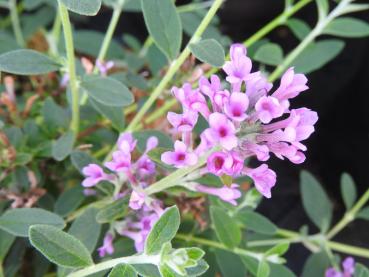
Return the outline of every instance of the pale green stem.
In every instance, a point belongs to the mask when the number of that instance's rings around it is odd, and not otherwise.
[[[207,1],[203,2],[197,3],[192,3],[184,5],[177,7],[177,11],[178,13],[182,13],[191,12],[196,10],[203,9],[210,7],[212,5],[213,1]]]
[[[342,0],[330,14],[326,18],[319,20],[317,24],[313,30],[304,39],[284,60],[271,74],[268,79],[272,82],[279,78],[283,73],[295,60],[306,48],[309,45],[314,41],[316,37],[320,35],[327,25],[342,12],[342,10],[353,0]]]
[[[183,168],[179,169],[175,171],[169,175],[163,178],[157,182],[149,186],[145,189],[145,195],[149,195],[160,192],[171,187],[177,186],[181,186],[180,182],[183,177],[191,173],[205,164],[208,157],[211,153],[218,150],[218,147],[215,147],[215,148],[202,155],[202,157],[201,157],[196,165]]]
[[[77,136],[79,129],[79,94],[77,80],[75,62],[74,45],[73,40],[72,29],[68,11],[64,4],[59,0],[59,13],[63,27],[65,44],[67,59],[68,66],[69,82],[71,91],[72,99],[72,119],[70,128],[74,133]]]
[[[327,237],[329,239],[333,237],[343,229],[352,221],[353,221],[356,215],[369,199],[369,188],[360,198],[356,204],[347,212],[346,213],[342,219],[328,232]]]
[[[124,257],[113,259],[93,265],[90,266],[72,273],[67,276],[70,277],[82,277],[86,276],[105,270],[115,267],[116,265],[123,264],[149,264],[158,265],[160,261],[160,259],[159,255],[151,256],[146,256],[145,254],[141,254],[141,255],[134,256]]]
[[[328,247],[333,250],[339,252],[346,254],[353,255],[360,257],[367,258],[369,259],[369,250],[367,249],[362,248],[345,244],[339,243],[338,242],[328,241],[327,244]]]
[[[107,31],[101,47],[98,55],[97,60],[102,61],[100,62],[104,61],[113,37],[115,31],[120,17],[121,16],[125,0],[118,0],[113,10],[113,12]],[[98,73],[98,69],[96,65],[93,73],[96,74]]]
[[[259,253],[239,248],[235,248],[231,249],[227,247],[221,243],[214,241],[202,238],[191,236],[193,235],[177,234],[175,238],[188,242],[192,242],[211,247],[228,251],[236,254],[239,255],[255,258],[255,259],[260,260],[264,257],[263,253]]]
[[[172,62],[168,70],[163,78],[159,84],[155,89],[142,107],[135,116],[127,127],[127,131],[133,130],[138,123],[142,120],[142,118],[154,103],[171,80],[180,67],[188,57],[190,53],[189,44],[194,42],[198,40],[201,36],[211,21],[213,17],[217,11],[220,7],[224,0],[215,0],[212,5],[208,12],[198,27],[194,34],[189,43],[182,52],[177,59]]]
[[[14,34],[16,38],[17,43],[21,46],[24,47],[25,45],[25,41],[22,32],[19,19],[16,0],[9,0],[9,7],[11,20]]]

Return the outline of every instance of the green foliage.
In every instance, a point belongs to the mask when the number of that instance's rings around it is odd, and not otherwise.
[[[52,226],[44,225],[33,225],[29,230],[29,236],[31,244],[49,260],[54,263],[61,266],[74,268],[79,267],[83,267],[93,264],[92,259],[84,244],[74,237]]]
[[[332,217],[332,206],[328,197],[326,193],[321,186],[314,176],[304,170],[301,174],[301,180],[300,187],[302,196],[302,200],[305,211],[309,217],[312,221],[320,230],[325,231],[330,225]]]
[[[326,254],[323,252],[317,252],[319,253],[315,253],[311,254],[305,263],[301,277],[309,277],[324,276],[325,272],[328,267],[330,267],[330,261]]]
[[[72,131],[68,131],[68,132],[64,134],[60,137],[53,143],[52,150],[52,155],[55,160],[59,161],[63,161],[72,152],[75,140],[75,136],[73,132]]]
[[[133,97],[131,93],[125,85],[118,81],[114,79],[109,77],[89,76],[85,76],[80,86],[86,91],[88,95],[96,101],[104,105],[111,107],[124,107],[130,105],[133,101]]]
[[[180,216],[178,208],[175,206],[170,207],[166,209],[166,210],[160,218],[155,224],[152,228],[146,240],[145,245],[145,253],[149,255],[157,253],[161,250],[163,245],[167,242],[169,242],[173,239],[177,232],[180,224]]]
[[[341,175],[341,194],[343,198],[346,209],[347,210],[348,210],[352,207],[355,202],[357,197],[357,193],[355,184],[352,178],[349,174],[345,173]]]
[[[45,74],[59,69],[60,65],[56,62],[51,59],[47,56],[39,52],[32,50],[24,49],[7,52],[1,55],[0,56],[0,71],[21,75],[34,75]]]
[[[217,262],[223,277],[243,277],[246,275],[246,271],[245,267],[242,262],[240,257],[238,255],[222,250],[217,249],[215,251],[214,250]]]
[[[1,229],[0,230],[0,265],[5,258],[16,237],[9,233]]]
[[[219,240],[225,245],[230,248],[234,248],[234,247],[238,246],[241,241],[242,236],[241,231],[237,224],[224,210],[220,208],[215,206],[210,206],[210,214],[211,218],[214,228],[216,234]]]
[[[125,126],[123,109],[120,107],[114,107],[106,105],[100,102],[94,100],[90,98],[89,100],[93,108],[106,118],[110,120],[114,128],[115,128],[119,131],[123,131]]]
[[[45,210],[38,208],[21,208],[19,209],[14,209],[6,211],[0,218],[0,228],[16,236],[27,237],[29,227],[36,224],[41,224],[52,225],[53,227],[63,229],[65,226],[64,220],[59,216],[55,214]]]
[[[369,220],[369,207],[366,207],[362,209],[356,216],[356,217],[360,219]]]
[[[254,212],[250,210],[246,210],[238,213],[236,219],[240,221],[245,227],[246,229],[254,231],[254,232],[268,235],[272,235],[276,233],[277,229],[277,227],[268,219],[262,215],[258,213]]]
[[[216,40],[212,39],[204,39],[206,40],[201,40],[195,43],[190,43],[189,47],[191,51],[196,57],[196,58],[205,63],[207,63],[215,67],[220,67],[224,64],[225,60],[225,53],[223,48]]]
[[[96,219],[98,223],[108,223],[118,219],[122,217],[126,214],[126,212],[128,205],[128,199],[127,197],[123,197],[106,206],[99,211],[96,216]]]
[[[182,40],[182,27],[180,19],[175,7],[173,1],[169,0],[157,0],[149,1],[141,0],[141,3],[144,17],[147,28],[150,34],[161,51],[166,54],[167,57],[172,60],[176,58],[180,49]]]
[[[308,24],[301,20],[297,18],[290,18],[286,23],[293,33],[299,40],[303,40],[311,31],[311,29]]]
[[[364,37],[369,35],[369,24],[366,22],[355,18],[349,17],[343,17],[335,19],[331,22],[330,22],[323,32],[326,34],[334,35],[335,36],[355,38],[358,37]]]
[[[270,273],[270,268],[267,262],[263,261],[262,260],[259,264],[256,277],[268,277]]]
[[[134,132],[133,135],[137,140],[137,147],[140,152],[144,152],[146,148],[146,143],[148,139],[152,136],[156,137],[157,138],[159,143],[158,146],[163,148],[170,149],[173,147],[173,140],[167,135],[160,131],[156,130],[153,130],[147,129],[142,131]]]
[[[108,277],[123,277],[121,276],[130,277],[136,277],[138,276],[135,270],[132,266],[125,264],[121,264],[116,266],[115,266],[111,272],[109,273]]]
[[[369,269],[367,267],[360,263],[356,263],[355,268],[354,277],[369,277]]]
[[[281,47],[277,44],[273,43],[267,43],[258,48],[258,49],[255,54],[254,58],[255,60],[267,65],[274,65],[276,66],[283,62],[283,51]]]
[[[70,156],[72,164],[76,167],[75,168],[81,172],[84,167],[92,163],[99,163],[96,160],[86,153],[81,151],[73,151]]]
[[[322,67],[335,58],[343,49],[345,45],[343,41],[335,39],[329,39],[325,40],[319,41],[308,46],[294,62],[296,72],[310,73]]]
[[[83,0],[58,0],[60,1],[71,11],[76,13],[79,14],[87,16],[93,16],[97,14],[100,9],[102,0],[87,0],[89,1]]]
[[[73,211],[77,208],[78,208],[85,198],[82,186],[78,185],[70,189],[66,189],[58,198],[55,203],[54,210],[54,212],[64,217],[71,213]]]

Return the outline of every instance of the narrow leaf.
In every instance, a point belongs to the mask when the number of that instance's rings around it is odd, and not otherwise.
[[[242,211],[237,214],[237,220],[238,220],[244,224],[245,228],[254,231],[254,232],[263,234],[272,235],[277,231],[277,229],[276,225],[272,223],[269,219],[258,213],[251,211]]]
[[[32,50],[24,49],[16,50],[9,52],[0,55],[0,71],[16,74],[23,75],[36,75],[45,74],[53,71],[57,71],[60,67],[60,65],[45,55],[36,51]]]
[[[355,184],[352,178],[349,174],[345,173],[341,175],[341,194],[343,198],[346,209],[347,210],[349,210],[353,205],[354,204],[357,197],[357,193],[356,189]]]
[[[366,207],[362,209],[356,216],[356,217],[360,219],[369,220],[369,207]]]
[[[225,60],[225,53],[223,48],[216,40],[212,39],[205,39],[195,43],[190,43],[189,47],[191,51],[195,56],[196,58],[205,63],[207,63],[215,67],[220,67],[224,64]]]
[[[268,277],[270,273],[270,268],[267,262],[265,261],[261,261],[259,264],[256,277]]]
[[[153,38],[155,43],[162,52],[166,54],[168,58],[172,60],[175,59],[179,52],[182,40],[182,28],[180,19],[174,4],[172,0],[141,0],[144,18],[149,33]]]
[[[334,39],[325,40],[314,43],[308,46],[300,55],[294,62],[295,68],[297,72],[308,73],[312,72],[322,67],[335,58],[343,49],[345,45],[343,41]]]
[[[311,174],[306,171],[303,171],[300,176],[301,180],[300,187],[301,188],[302,200],[305,211],[314,224],[319,228],[324,231],[328,228],[331,222],[332,214],[332,206],[328,197],[326,193],[322,187],[316,179]]]
[[[93,16],[97,14],[101,7],[101,0],[61,0],[61,1],[70,11],[83,15],[89,16]]]
[[[341,17],[343,18],[339,18],[335,19],[327,25],[323,32],[324,34],[328,34],[336,36],[345,37],[364,37],[369,35],[369,24],[365,21],[354,18],[348,17]]]
[[[75,140],[75,136],[73,132],[72,131],[68,131],[68,132],[61,136],[58,140],[53,143],[52,150],[52,155],[55,160],[60,161],[64,160],[72,151]]]
[[[81,86],[88,94],[91,97],[96,101],[107,106],[118,107],[122,107],[127,106],[133,103],[133,97],[131,93],[126,86],[122,83],[114,79],[109,77],[91,76],[87,76],[82,80]]]
[[[28,230],[31,225],[39,224],[52,225],[56,227],[61,229],[65,227],[64,220],[59,216],[55,214],[45,210],[38,208],[21,208],[17,209],[12,209],[5,212],[0,218],[0,228],[16,236],[27,237],[28,235]]]
[[[210,206],[210,214],[212,222],[214,226],[215,232],[219,240],[228,247],[231,248],[238,246],[241,241],[241,231],[237,224],[224,210],[220,208],[215,206]]]
[[[61,266],[74,268],[77,267],[83,267],[93,264],[92,259],[88,251],[84,245],[78,240],[74,237],[52,226],[42,225],[35,225],[30,228],[29,233],[30,241],[32,245],[44,255],[47,259],[56,264]]]
[[[178,208],[176,206],[172,206],[166,210],[160,218],[155,224],[149,234],[146,240],[145,245],[145,253],[149,254],[155,254],[159,252],[164,244],[171,241],[174,237],[179,229],[180,221],[180,216]]]

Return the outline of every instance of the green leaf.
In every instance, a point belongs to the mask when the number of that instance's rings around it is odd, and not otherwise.
[[[369,207],[366,207],[362,209],[356,216],[356,218],[367,220],[369,220]]]
[[[129,105],[133,103],[133,97],[131,93],[126,86],[122,83],[114,79],[109,77],[91,76],[85,76],[81,84],[81,87],[86,90],[89,96],[98,102],[107,106],[118,107],[124,107]]]
[[[162,277],[177,277],[182,276],[178,274],[166,264],[162,264],[164,265],[160,265],[159,270]]]
[[[334,39],[327,40],[323,40],[315,43],[313,43],[306,48],[293,63],[295,67],[296,72],[309,73],[314,71],[322,67],[337,56],[343,49],[345,45],[343,41]]]
[[[270,269],[270,273],[269,277],[296,277],[296,275],[288,268],[287,267],[280,264],[269,263]]]
[[[51,129],[60,127],[67,128],[69,124],[70,118],[67,112],[67,111],[57,104],[55,102],[52,98],[48,97],[45,101],[42,108],[42,113],[44,122],[47,127]]]
[[[111,272],[109,273],[108,277],[136,277],[138,276],[135,270],[131,265],[125,264],[122,264],[115,266]]]
[[[147,277],[161,277],[160,273],[157,267],[157,266],[150,264],[134,264],[136,265],[131,265],[133,266],[140,276]]]
[[[355,277],[369,277],[369,269],[367,267],[360,263],[356,263],[355,267],[354,276]]]
[[[323,31],[324,34],[326,34],[343,37],[349,37],[353,38],[358,37],[364,37],[369,35],[369,24],[365,21],[350,17],[340,17],[342,18],[337,18],[330,22],[327,26]]]
[[[205,63],[207,63],[215,67],[222,67],[225,61],[225,53],[223,48],[216,40],[212,39],[204,39],[206,40],[201,40],[195,43],[191,43],[189,46],[190,51],[194,54],[196,58]]]
[[[242,277],[246,276],[246,269],[239,256],[233,253],[226,251],[218,249],[215,249],[215,252],[216,260],[222,274],[222,277]]]
[[[68,131],[68,132],[58,138],[58,140],[53,143],[52,150],[52,155],[54,159],[58,161],[62,161],[72,152],[74,143],[75,141],[75,136],[73,132],[72,131]]]
[[[244,211],[242,211],[237,214],[236,219],[240,221],[245,227],[247,229],[254,231],[254,232],[264,234],[271,235],[275,234],[277,230],[277,226],[274,225],[269,219],[258,213],[248,210]]]
[[[193,277],[202,276],[209,268],[209,264],[208,266],[207,262],[202,259],[200,260],[199,260],[196,266],[192,267],[190,267],[186,268],[186,273],[187,273],[189,277]]]
[[[80,185],[76,185],[76,186],[70,189],[65,190],[59,197],[55,203],[54,212],[64,217],[71,213],[73,211],[78,208],[85,198],[84,194],[83,193],[83,187]]]
[[[258,268],[258,260],[255,259],[255,258],[247,256],[242,256],[240,257],[247,270],[251,273],[256,276]]]
[[[270,272],[270,268],[267,262],[265,261],[261,261],[259,264],[256,277],[269,277]]]
[[[343,198],[346,209],[347,210],[349,210],[353,205],[354,204],[357,197],[357,193],[356,189],[355,184],[352,178],[349,174],[345,173],[343,173],[341,177],[341,194]]]
[[[323,20],[327,15],[329,11],[329,5],[328,0],[315,0],[315,1],[317,5],[319,17],[319,20]]]
[[[324,252],[321,252],[317,253],[311,254],[305,263],[303,268],[302,277],[311,277],[324,276],[325,274],[326,269],[330,267],[330,261],[326,254]]]
[[[21,49],[8,52],[0,55],[0,71],[21,75],[36,75],[45,74],[53,71],[57,71],[60,67],[60,65],[45,55],[36,51],[32,50]]]
[[[180,216],[178,208],[176,206],[172,206],[163,213],[160,218],[155,224],[149,234],[146,240],[145,245],[145,253],[149,255],[158,253],[166,242],[170,242],[174,237],[179,229],[180,221]]]
[[[305,22],[297,18],[290,18],[286,23],[293,33],[299,40],[303,40],[311,31],[311,29],[309,25]]]
[[[345,9],[343,10],[341,14],[344,14],[356,12],[367,10],[369,9],[369,4],[357,4],[354,3],[346,5]]]
[[[56,227],[61,229],[65,227],[64,220],[59,216],[55,214],[45,210],[38,208],[21,208],[17,209],[12,209],[5,212],[0,218],[0,228],[16,236],[27,237],[28,235],[28,230],[31,225],[39,224],[52,225]]]
[[[149,33],[152,37],[155,43],[162,52],[166,54],[168,58],[172,60],[175,59],[179,52],[181,46],[182,38],[182,28],[180,19],[174,4],[172,0],[150,0],[152,1],[141,0],[141,3],[145,22]]]
[[[173,167],[166,164],[161,161],[161,156],[164,152],[172,150],[170,149],[160,147],[157,147],[149,151],[147,154],[150,159],[157,164],[166,169],[173,169]]]
[[[98,164],[98,161],[86,153],[81,151],[73,151],[70,156],[72,163],[75,167],[77,169],[81,172],[84,167],[92,163]]]
[[[125,122],[123,110],[121,107],[114,107],[105,105],[101,103],[90,98],[89,100],[93,108],[98,112],[105,117],[110,120],[114,128],[116,128],[119,132],[124,130],[125,124]]]
[[[76,238],[52,226],[42,225],[35,225],[30,227],[29,234],[31,244],[45,256],[50,261],[60,266],[76,268],[74,267],[84,267],[92,264],[93,262],[89,253],[85,246]]]
[[[332,217],[332,206],[328,197],[326,193],[323,189],[319,182],[315,179],[313,175],[306,171],[302,171],[300,176],[301,180],[300,186],[302,197],[303,206],[307,214],[312,221],[320,230],[325,231],[330,225]]]
[[[281,243],[283,244],[279,244],[273,247],[266,252],[265,255],[270,256],[274,255],[283,256],[288,250],[290,245],[288,244],[290,243]]]
[[[101,7],[101,0],[61,0],[62,3],[71,11],[82,15],[89,16],[93,16],[97,14]]]
[[[258,48],[258,49],[255,54],[254,59],[264,64],[277,66],[278,65],[283,61],[283,51],[281,47],[277,44],[273,43],[267,43]]]
[[[2,262],[6,256],[14,241],[16,237],[0,229],[0,264],[2,264]]]
[[[126,214],[126,210],[128,206],[128,197],[124,197],[119,199],[108,205],[101,210],[97,213],[96,219],[98,223],[107,223],[112,222],[122,217]]]
[[[238,246],[241,241],[241,231],[237,224],[224,210],[220,208],[215,206],[210,206],[210,214],[212,222],[214,226],[215,232],[219,240],[228,247],[231,248]]]

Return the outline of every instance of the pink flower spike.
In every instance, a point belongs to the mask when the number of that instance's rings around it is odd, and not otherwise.
[[[226,62],[223,69],[228,76],[227,76],[226,80],[231,83],[234,91],[240,91],[241,87],[243,81],[245,81],[250,73],[252,67],[252,63],[250,59],[246,55],[246,50],[244,46],[240,44],[232,44],[230,51],[231,61]]]
[[[251,73],[248,77],[246,81],[246,95],[248,96],[249,100],[249,106],[253,107],[259,99],[263,96],[267,95],[267,94],[271,89],[273,85],[272,84],[268,82],[267,78],[259,71],[257,72]]]
[[[243,121],[248,117],[246,113],[246,112],[248,108],[249,101],[247,95],[244,93],[236,92],[234,92],[230,95],[228,103],[225,104],[224,109],[226,115],[233,120],[239,122]]]
[[[272,96],[284,103],[282,103],[287,109],[289,105],[289,104],[287,100],[293,98],[297,96],[303,91],[307,90],[308,86],[306,85],[307,81],[307,79],[304,74],[295,74],[294,69],[295,68],[291,67],[283,74],[279,88],[274,92]]]
[[[236,131],[235,127],[231,121],[227,119],[227,118],[224,114],[218,113],[214,113],[209,116],[209,123],[212,137],[211,139],[216,142],[219,142],[221,146],[225,148],[226,150],[230,150],[236,147],[238,143],[238,141],[236,135],[235,136]]]
[[[198,113],[194,111],[189,110],[185,110],[183,114],[177,114],[173,112],[168,112],[167,117],[168,120],[171,124],[176,130],[178,132],[188,132],[192,131],[192,130],[196,124],[198,119]]]
[[[94,186],[101,181],[106,180],[110,180],[113,178],[104,172],[103,170],[99,165],[95,164],[89,164],[89,165],[83,168],[82,171],[83,175],[87,176],[86,177],[82,182],[82,186],[87,187],[92,187]]]
[[[131,166],[131,157],[130,153],[127,153],[123,151],[115,151],[112,156],[114,156],[113,157],[112,161],[108,162],[105,163],[105,166],[112,171],[116,172],[120,172],[128,170]]]
[[[199,87],[203,94],[207,95],[210,99],[213,99],[213,97],[216,92],[221,90],[221,83],[219,77],[216,75],[212,75],[210,78],[210,83],[209,81],[206,77],[202,76],[199,81]]]
[[[145,201],[145,195],[144,193],[136,192],[134,189],[131,194],[131,196],[129,202],[129,207],[134,210],[138,210],[141,209]]]
[[[134,138],[130,132],[126,132],[121,134],[120,135],[117,142],[118,149],[126,153],[130,153],[131,152],[135,149],[137,142],[136,138],[135,140]]]
[[[277,118],[283,115],[285,109],[279,103],[278,99],[275,98],[271,96],[262,96],[256,103],[255,108],[258,117],[262,123],[268,123],[275,118]]]
[[[114,238],[112,234],[111,233],[107,233],[104,238],[103,244],[99,249],[98,247],[99,256],[102,257],[106,256],[106,254],[112,255],[114,252],[114,248],[112,243]]]
[[[240,186],[236,184],[232,184],[230,187],[224,186],[220,188],[210,187],[202,185],[197,185],[196,188],[197,191],[209,194],[215,196],[219,197],[222,200],[231,204],[235,206],[237,205],[236,199],[240,198],[242,194],[241,193],[238,188]]]
[[[191,166],[196,164],[198,160],[198,158],[196,154],[191,152],[188,152],[187,146],[182,142],[177,140],[174,145],[174,152],[170,151],[165,152],[161,155],[161,159],[164,163],[175,166],[175,167],[180,168],[188,166]]]
[[[218,176],[220,176],[224,174],[228,174],[231,170],[233,163],[233,161],[232,156],[225,152],[214,152],[208,157],[207,162],[207,168],[209,172]]]
[[[245,174],[249,176],[249,177],[253,179],[256,189],[263,195],[267,198],[271,198],[271,190],[273,186],[274,188],[276,181],[276,173],[270,169],[268,167],[266,164],[263,164],[258,167],[254,169],[246,168],[244,170]]]

